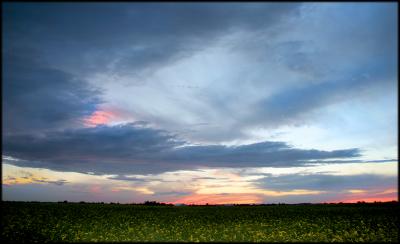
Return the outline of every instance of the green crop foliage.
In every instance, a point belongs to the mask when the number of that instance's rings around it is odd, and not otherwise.
[[[399,204],[309,205],[236,206],[149,206],[116,204],[38,203],[3,202],[2,240],[25,242],[47,242],[51,241],[62,242],[120,242],[124,241],[135,242],[273,242],[398,242],[399,221],[398,216]]]

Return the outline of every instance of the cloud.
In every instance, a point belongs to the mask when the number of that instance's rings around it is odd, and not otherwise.
[[[28,117],[18,118],[22,113],[13,109],[16,113],[6,117],[14,121],[5,123],[19,129],[27,127],[28,122],[36,128],[43,127],[39,118],[49,116],[48,129],[61,125],[51,121],[55,117],[64,124],[75,124],[76,122],[64,117],[68,114],[87,115],[94,111],[95,101],[94,94],[87,96],[83,92],[89,88],[87,84],[72,85],[75,90],[68,92],[76,97],[68,97],[60,93],[58,83],[69,84],[73,74],[83,81],[97,73],[107,74],[106,85],[113,86],[110,82],[121,83],[123,77],[128,76],[129,85],[140,83],[159,83],[148,74],[179,59],[185,58],[207,47],[224,36],[236,31],[245,30],[261,31],[271,28],[288,14],[297,14],[301,4],[274,3],[270,4],[251,3],[247,4],[233,3],[203,3],[165,4],[161,3],[137,4],[124,3],[118,4],[97,3],[91,4],[72,4],[68,3],[52,4],[6,3],[4,7],[4,52],[25,58],[18,60],[18,64],[27,67],[33,66],[25,56],[33,56],[40,66],[35,63],[34,68],[40,68],[38,80],[44,79],[52,72],[58,82],[42,83],[43,87],[48,86],[45,94],[38,94],[35,99],[49,100],[44,104],[49,107],[46,111],[32,111],[41,113]],[[14,68],[6,62],[5,70],[15,70],[10,73],[24,74],[25,83],[28,76],[37,75],[19,66]],[[68,112],[64,113],[58,108],[79,103],[80,111],[74,108],[64,107]],[[68,104],[58,104],[53,97],[69,99]],[[21,107],[36,101],[28,100],[19,101]],[[96,81],[94,87],[106,88],[102,82]],[[161,115],[151,120],[161,121],[166,128]],[[145,109],[146,113],[140,119],[147,119],[149,109]],[[6,95],[10,88],[5,85]],[[87,103],[79,100],[86,97]],[[109,103],[108,97],[101,96]],[[10,96],[16,97],[11,91]],[[7,131],[12,129],[5,126]],[[118,78],[113,80],[109,76]],[[128,106],[136,110],[135,106]],[[25,87],[27,91],[31,87]]]
[[[2,182],[7,183],[18,180],[18,184],[5,184],[7,191],[5,198],[10,199],[12,192],[17,192],[21,183],[28,189],[46,189],[41,186],[48,186],[49,191],[55,184],[43,184],[42,180],[51,181],[45,178],[51,175],[52,182],[62,177],[69,182],[60,188],[61,192],[71,192],[65,194],[63,198],[54,200],[69,200],[76,199],[78,192],[83,199],[90,197],[99,201],[115,198],[111,201],[129,202],[128,196],[138,202],[142,202],[146,200],[153,200],[165,202],[179,202],[185,199],[193,201],[206,201],[227,200],[244,202],[253,198],[240,198],[245,195],[256,197],[260,203],[283,202],[291,203],[306,202],[321,202],[326,201],[330,202],[376,199],[395,199],[397,194],[396,181],[397,177],[395,173],[385,176],[380,172],[375,171],[371,173],[358,172],[357,168],[366,167],[362,164],[347,164],[343,166],[351,169],[351,175],[342,175],[337,172],[313,166],[293,168],[268,168],[272,173],[267,173],[259,168],[248,168],[244,169],[232,168],[205,168],[193,170],[183,170],[158,174],[136,175],[127,175],[123,174],[110,176],[86,175],[65,172],[59,173],[46,170],[30,169],[25,170],[18,167],[12,166],[5,162],[5,176]],[[396,165],[392,165],[392,172],[395,171]],[[34,177],[39,182],[33,182]],[[35,199],[41,199],[38,194]],[[15,171],[10,171],[10,166]]]
[[[47,67],[35,58],[35,53],[16,54],[15,53],[3,53],[3,105],[3,132],[6,134],[33,132],[38,132],[55,129],[78,126],[81,124],[79,120],[93,112],[101,101],[98,97],[99,91],[89,87],[85,82],[65,72]]]
[[[244,18],[237,18],[238,27],[233,29],[226,34],[220,32],[216,41],[208,42],[208,35],[197,37],[206,43],[205,47],[190,51],[181,51],[189,55],[182,55],[179,60],[167,60],[164,65],[157,64],[158,69],[151,65],[147,66],[152,72],[142,76],[130,75],[116,77],[104,72],[104,79],[93,78],[93,83],[102,84],[108,92],[106,96],[109,102],[121,107],[130,104],[132,113],[143,119],[154,122],[165,129],[178,131],[189,139],[210,143],[218,143],[251,137],[247,132],[255,128],[276,129],[283,126],[294,126],[300,124],[313,124],[322,117],[331,117],[337,115],[329,112],[326,108],[345,103],[351,107],[376,105],[384,97],[396,98],[397,57],[396,32],[396,9],[390,4],[328,4],[324,5],[302,4],[289,11],[276,12],[277,19],[268,23],[268,28],[254,28],[249,26]],[[180,89],[181,84],[194,85],[197,89]],[[207,122],[208,124],[194,128],[188,125],[199,122]],[[129,87],[129,85],[140,81],[141,87]],[[257,8],[249,8],[255,16],[259,13]],[[159,53],[159,47],[149,47],[149,49]],[[139,62],[140,57],[134,55],[133,59]],[[143,99],[132,99],[131,94]],[[119,82],[125,82],[125,85],[115,85]],[[146,48],[136,50],[139,54]],[[114,67],[124,67],[119,63]]]
[[[59,186],[61,186],[67,183],[70,183],[66,180],[62,179],[54,180],[50,180],[45,177],[33,176],[35,175],[29,174],[29,176],[17,177],[8,176],[4,179],[3,180],[3,184],[7,186],[21,185],[30,184],[42,183],[49,184],[53,184]]]
[[[111,95],[104,95],[105,102],[121,108],[129,108],[130,112],[141,119],[154,122],[164,129],[178,131],[189,139],[212,143],[252,137],[245,132],[255,127],[276,128],[281,126],[315,122],[318,115],[311,113],[327,106],[361,97],[374,102],[373,94],[393,94],[397,72],[397,11],[391,3],[324,4],[262,3],[188,3],[177,4],[147,3],[136,4],[132,3],[110,4],[105,3],[77,4],[66,3],[52,4],[6,3],[4,7],[4,51],[19,54],[27,52],[21,47],[29,47],[49,70],[56,68],[84,79],[92,78],[92,85],[103,89]],[[210,124],[188,129],[188,124],[206,122]],[[145,89],[128,87],[135,84],[140,86],[153,84]],[[170,76],[166,73],[154,74],[163,69],[170,68]],[[176,84],[199,89],[183,89]],[[105,76],[103,80],[95,78],[99,74]],[[181,61],[187,65],[173,66]]]
[[[319,190],[335,192],[342,192],[347,190],[356,189],[365,190],[395,188],[397,184],[397,176],[389,176],[368,174],[350,175],[339,175],[321,174],[315,173],[317,174],[293,174],[274,176],[270,176],[260,179],[255,182],[257,186],[274,190],[283,191],[293,189],[294,185],[297,188],[315,190]]]
[[[132,124],[115,126],[100,126],[89,128],[84,128],[73,130],[55,131],[47,133],[45,137],[36,137],[30,134],[24,135],[17,135],[4,138],[4,143],[7,153],[22,159],[28,156],[30,160],[59,161],[73,161],[85,159],[83,161],[99,160],[104,161],[139,160],[151,160],[154,153],[159,154],[176,146],[182,144],[174,138],[175,137],[161,130],[146,128],[133,123]]]
[[[280,123],[289,124],[296,124],[308,117],[311,112],[331,104],[342,102],[347,100],[351,100],[356,93],[365,93],[365,90],[368,90],[375,86],[374,80],[361,79],[361,77],[354,81],[346,81],[326,82],[317,84],[307,85],[303,87],[297,87],[285,89],[284,91],[278,92],[266,98],[262,99],[253,105],[255,112],[247,118],[244,118],[242,123],[245,125],[254,124],[258,124],[262,121],[266,121],[263,126],[270,127],[277,127]]]
[[[4,136],[3,154],[20,160],[12,160],[8,163],[22,166],[41,167],[58,170],[84,172],[93,172],[99,174],[151,173],[183,169],[189,169],[202,166],[219,167],[240,167],[271,166],[275,167],[300,166],[306,164],[311,160],[356,157],[361,155],[357,148],[329,151],[296,149],[283,142],[264,142],[238,146],[211,145],[189,146],[185,141],[166,131],[145,126],[141,123],[132,123],[123,125],[109,126],[100,126],[49,132],[38,137],[32,134],[23,134]]]
[[[68,183],[68,181],[64,180],[60,179],[62,180],[57,180],[51,181],[53,180],[47,180],[42,179],[38,180],[34,180],[34,182],[38,182],[47,183],[58,185],[60,186],[66,184],[64,183]]]
[[[177,152],[170,156],[171,160],[184,162],[189,161],[196,162],[201,165],[205,163],[208,167],[214,165],[221,167],[230,167],[273,166],[277,167],[303,165],[309,160],[317,159],[355,157],[360,156],[359,150],[355,148],[353,149],[336,150],[332,151],[310,150],[306,150],[293,148],[283,142],[270,142],[266,141],[247,145],[235,146],[212,145],[200,146],[188,146],[180,148]]]
[[[142,178],[133,177],[129,177],[124,175],[116,175],[118,176],[113,176],[107,177],[108,179],[117,180],[129,181],[138,182],[144,182],[149,181],[149,180]]]
[[[338,158],[353,158],[361,155],[359,147],[333,151],[295,148],[284,142],[267,141],[238,146],[224,146],[221,142],[252,137],[245,132],[256,127],[274,128],[308,121],[312,123],[317,119],[309,115],[314,111],[355,98],[364,97],[371,103],[377,95],[395,96],[396,61],[397,16],[392,4],[372,4],[352,5],[330,4],[324,5],[279,3],[224,3],[144,4],[70,3],[52,4],[6,3],[4,7],[4,63],[3,136],[4,154],[20,159],[9,163],[27,166],[101,174],[150,173],[202,167],[255,167],[264,166],[283,167],[302,166],[314,160],[334,160]],[[125,109],[127,118],[143,119],[157,125],[157,130],[136,123],[117,126],[97,126],[115,120],[112,110],[97,110],[98,106],[103,104]],[[183,91],[180,86],[197,88]],[[146,86],[127,86],[143,82]],[[81,128],[85,123],[93,128]],[[103,76],[104,80],[93,79]]]
[[[5,48],[12,48],[16,46],[30,46],[38,50],[43,50],[42,46],[46,48],[47,52],[41,52],[42,57],[58,67],[62,67],[72,72],[77,70],[81,73],[97,70],[102,70],[112,66],[117,68],[110,68],[115,72],[138,71],[165,63],[176,57],[184,56],[193,51],[203,47],[217,38],[235,29],[264,29],[284,17],[285,13],[291,13],[297,10],[300,4],[292,4],[282,3],[266,4],[252,3],[248,4],[232,3],[183,3],[179,4],[149,3],[129,3],[113,4],[103,3],[79,4],[61,3],[55,4],[43,3],[34,5],[26,3],[9,3],[4,5]],[[112,34],[103,34],[112,30]]]
[[[104,186],[96,186],[85,184],[66,184],[61,187],[54,184],[27,184],[25,185],[14,185],[10,187],[3,187],[4,200],[15,201],[31,201],[54,202],[66,200],[70,202],[78,202],[82,201],[89,202],[104,202],[137,203],[144,202],[145,199],[148,200],[160,201],[145,193],[138,191],[130,190],[127,195],[127,191],[113,191],[114,187]]]
[[[269,38],[267,34],[255,35],[253,40],[239,39],[232,52],[241,52],[246,60],[253,63],[253,80],[250,86],[257,88],[265,93],[247,105],[253,112],[236,120],[231,127],[240,128],[262,127],[271,129],[287,125],[309,124],[314,122],[320,115],[332,116],[324,112],[325,107],[347,102],[366,104],[375,102],[383,96],[395,97],[397,89],[397,11],[392,4],[304,4],[301,9],[299,17],[290,19],[279,33],[278,37]],[[245,87],[236,92],[238,98],[249,89]]]

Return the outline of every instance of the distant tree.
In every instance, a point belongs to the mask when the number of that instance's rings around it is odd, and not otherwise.
[[[146,201],[145,200],[144,205],[154,206],[167,205],[167,204],[154,201]]]

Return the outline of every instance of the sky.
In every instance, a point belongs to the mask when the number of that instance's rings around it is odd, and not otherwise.
[[[75,201],[137,203],[148,201],[190,204],[344,202],[398,200],[398,3],[154,3],[2,3],[2,144],[2,199],[16,201]]]

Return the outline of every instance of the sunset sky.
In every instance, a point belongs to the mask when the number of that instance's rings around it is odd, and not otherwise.
[[[275,203],[383,201],[398,200],[398,117],[398,3],[263,3],[2,3],[2,66],[2,196],[2,200],[40,201],[143,202],[147,200],[172,203],[220,204],[231,203]]]

